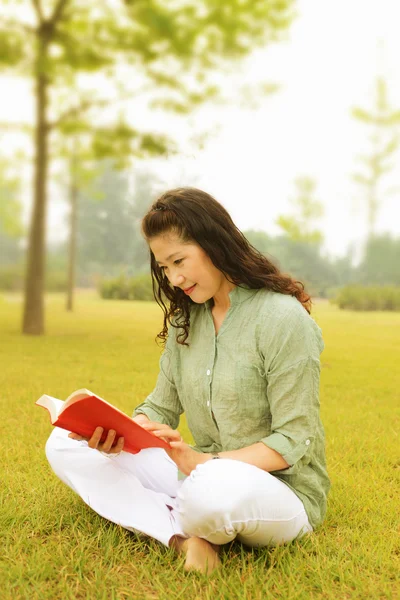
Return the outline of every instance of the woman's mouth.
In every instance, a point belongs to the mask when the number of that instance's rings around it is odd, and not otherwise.
[[[198,284],[195,284],[195,285],[191,287],[184,290],[184,293],[188,295],[190,295],[196,286]]]

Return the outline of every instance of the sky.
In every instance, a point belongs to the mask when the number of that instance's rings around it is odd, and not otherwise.
[[[206,190],[224,204],[240,229],[260,229],[272,234],[280,233],[275,221],[279,215],[291,213],[290,199],[294,194],[294,179],[300,176],[311,176],[317,183],[316,197],[324,204],[325,214],[319,225],[325,236],[324,251],[332,255],[344,255],[351,244],[359,251],[366,234],[366,213],[361,190],[350,179],[357,167],[357,156],[365,152],[368,134],[366,128],[351,117],[351,107],[358,106],[372,109],[375,76],[382,73],[389,81],[389,98],[392,105],[400,110],[400,37],[397,32],[400,19],[400,2],[396,0],[299,0],[297,5],[299,15],[291,27],[287,41],[258,50],[241,65],[234,76],[220,76],[219,81],[232,97],[232,106],[205,106],[189,117],[178,122],[167,117],[180,138],[187,139],[189,131],[200,132],[206,129],[211,135],[202,150],[183,145],[182,154],[169,159],[151,161],[150,166],[157,170],[162,181],[160,189],[183,185],[195,185]],[[33,103],[26,83],[2,77],[0,81],[0,121],[32,120]],[[279,84],[280,92],[261,98],[256,109],[245,107],[237,99],[239,83],[256,83],[261,81]],[[386,199],[379,213],[377,230],[400,235],[400,191]],[[49,239],[58,239],[64,235],[63,214],[60,204],[49,204]],[[400,189],[400,157],[397,155],[397,170],[391,175],[390,186]],[[157,120],[147,113],[153,123]]]

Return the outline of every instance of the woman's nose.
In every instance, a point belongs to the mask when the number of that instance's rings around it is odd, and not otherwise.
[[[171,282],[174,286],[179,287],[181,286],[184,281],[184,276],[178,273],[175,273],[171,275]]]

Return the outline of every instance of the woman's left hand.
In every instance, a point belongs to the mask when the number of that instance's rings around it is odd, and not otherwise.
[[[173,461],[176,463],[180,471],[186,475],[190,475],[191,471],[199,464],[206,462],[209,458],[208,455],[197,452],[184,442],[180,434],[177,430],[174,430],[167,425],[155,422],[148,421],[148,422],[141,424],[141,426],[169,444],[171,448],[165,450]]]

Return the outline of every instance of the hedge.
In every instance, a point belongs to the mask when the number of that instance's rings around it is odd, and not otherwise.
[[[128,278],[124,275],[121,275],[115,278],[101,280],[98,287],[101,297],[105,299],[133,300],[148,301],[154,300],[151,276],[149,275],[140,275]]]
[[[372,286],[351,285],[341,288],[335,298],[330,301],[338,305],[340,309],[347,309],[359,311],[400,311],[400,286]]]

